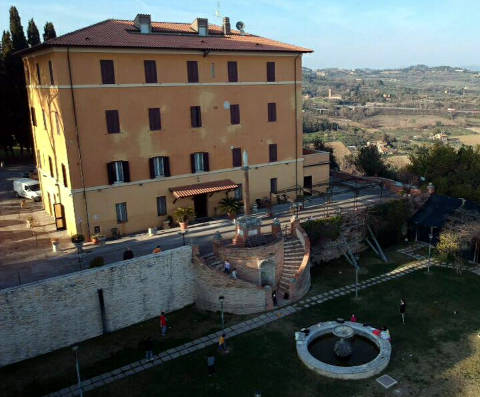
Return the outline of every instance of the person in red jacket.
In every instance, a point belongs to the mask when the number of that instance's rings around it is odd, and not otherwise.
[[[352,322],[357,322],[357,318],[356,318],[355,314],[352,314],[350,320]]]
[[[161,312],[160,320],[161,330],[161,335],[164,336],[166,335],[167,329],[167,319],[164,312]]]

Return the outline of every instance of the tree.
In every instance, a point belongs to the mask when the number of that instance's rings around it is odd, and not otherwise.
[[[11,102],[9,98],[11,97],[13,87],[8,75],[8,71],[11,67],[12,49],[13,44],[12,43],[10,32],[6,31],[3,31],[2,37],[0,63],[0,87],[2,87],[2,95],[0,95],[0,118],[2,121],[0,124],[0,144],[6,153],[13,151],[13,140],[12,133],[13,120],[11,111]]]
[[[347,157],[346,160],[358,170],[358,171],[367,176],[377,176],[381,177],[392,178],[394,173],[390,168],[384,161],[381,156],[376,146],[365,146],[360,149],[357,154],[352,155]]]
[[[330,169],[335,170],[339,170],[340,168],[337,162],[336,158],[334,154],[333,148],[327,147],[323,141],[318,137],[316,137],[312,140],[312,144],[315,150],[324,151],[329,152],[330,154],[329,159],[330,157]]]
[[[37,27],[33,19],[33,18],[29,21],[28,25],[27,34],[28,39],[27,40],[30,47],[40,44],[40,35]]]
[[[56,32],[54,26],[52,22],[46,22],[45,26],[44,27],[43,40],[46,41],[57,37],[56,34]]]
[[[11,33],[13,52],[18,51],[27,48],[27,42],[21,22],[20,17],[16,8],[13,5],[10,9],[10,33]]]

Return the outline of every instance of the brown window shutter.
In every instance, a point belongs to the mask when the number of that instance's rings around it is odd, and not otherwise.
[[[201,115],[201,110],[200,106],[192,106],[191,109],[191,126],[194,128],[200,127],[202,126]]]
[[[270,192],[273,193],[277,193],[277,178],[271,178],[270,181]]]
[[[53,85],[54,85],[54,82],[53,69],[51,60],[48,61],[48,62],[50,78],[50,84]]]
[[[240,124],[240,112],[238,103],[233,105],[230,105],[231,124]]]
[[[153,60],[146,60],[144,61],[145,75],[145,79],[146,83],[156,83],[158,82],[157,77],[156,62]]]
[[[267,62],[267,81],[270,82],[274,82],[275,80],[275,62]]]
[[[198,67],[198,62],[196,61],[187,61],[187,74],[188,82],[193,83],[199,82]]]
[[[233,61],[229,61],[227,65],[228,73],[228,81],[231,82],[237,82],[238,80],[238,75],[237,62]]]
[[[32,125],[36,127],[37,125],[35,110],[35,108],[33,107],[30,108],[31,112],[31,117]]]
[[[108,164],[107,162],[107,167],[108,183],[110,184],[114,184],[115,180],[115,162],[109,162]]]
[[[233,167],[240,167],[241,165],[241,148],[233,148],[232,151],[232,157]]]
[[[124,182],[130,182],[130,178],[129,163],[128,161],[122,161],[123,170],[124,176]]]
[[[157,130],[161,130],[161,120],[160,109],[158,108],[150,108],[149,111],[149,120],[150,130],[153,131]]]
[[[169,157],[165,156],[164,158],[163,156],[164,162],[164,169],[165,175],[163,176],[167,177],[171,176],[170,168]]]
[[[41,85],[41,80],[40,67],[38,63],[36,63],[36,69],[37,77],[37,81],[38,85]]]
[[[109,133],[118,133],[120,132],[119,121],[119,117],[118,110],[107,110],[105,111],[106,115],[107,131]]]
[[[195,157],[193,152],[191,155],[190,153],[191,165],[191,172],[194,173],[196,172],[195,165]]]
[[[149,158],[149,164],[150,178],[153,179],[155,178],[154,167],[154,163],[153,165],[154,158]]]
[[[203,153],[204,161],[204,171],[210,171],[209,166],[209,154],[207,153]]]
[[[101,72],[102,80],[102,84],[115,84],[115,82],[114,65],[113,60],[100,60]]]
[[[65,187],[68,187],[68,185],[66,173],[66,168],[64,164],[61,164],[62,174],[63,182]]]
[[[276,103],[268,103],[268,120],[269,122],[273,122],[276,121],[277,116],[276,113]]]
[[[50,156],[48,158],[49,162],[49,166],[50,172],[51,177],[54,177],[53,166],[52,160]]]
[[[270,144],[269,147],[269,162],[273,162],[277,161],[277,144]]]

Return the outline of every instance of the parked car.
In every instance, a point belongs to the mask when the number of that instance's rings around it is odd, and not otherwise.
[[[38,180],[31,179],[27,178],[21,178],[14,180],[13,185],[13,189],[18,197],[22,197],[31,199],[35,201],[41,201],[41,193],[40,186]]]

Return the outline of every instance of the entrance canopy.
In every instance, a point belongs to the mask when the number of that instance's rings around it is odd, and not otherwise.
[[[177,187],[171,188],[169,189],[173,194],[176,199],[191,197],[198,195],[218,192],[221,191],[226,191],[235,189],[240,186],[228,179],[224,180],[203,183]]]

